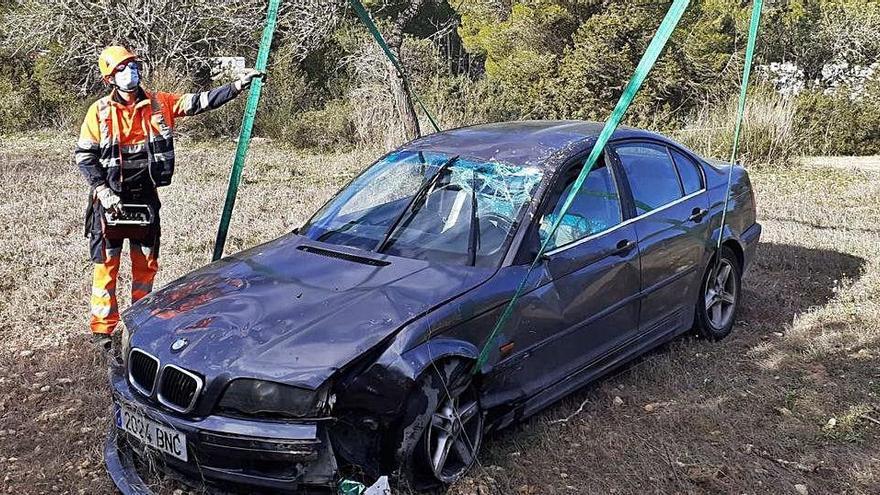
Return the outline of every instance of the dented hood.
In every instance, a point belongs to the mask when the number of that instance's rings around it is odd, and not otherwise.
[[[268,243],[208,265],[175,281],[132,306],[123,316],[131,332],[131,345],[146,350],[166,363],[170,362],[202,374],[209,380],[222,374],[229,378],[244,377],[270,379],[308,388],[316,388],[335,372],[394,333],[404,324],[434,307],[469,290],[487,279],[495,270],[435,264],[423,261],[386,256],[315,242],[294,234],[289,234]],[[186,346],[177,352],[171,349],[172,343],[182,338],[186,339]]]

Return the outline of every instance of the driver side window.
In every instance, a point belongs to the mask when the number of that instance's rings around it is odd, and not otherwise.
[[[562,217],[558,227],[547,246],[548,251],[605,231],[621,223],[622,215],[619,194],[612,170],[600,160],[589,173],[566,213]],[[569,176],[565,183],[565,187],[557,199],[553,209],[543,215],[540,221],[540,239],[542,243],[549,235],[554,223],[559,217],[565,201],[571,192],[581,167],[568,171]]]

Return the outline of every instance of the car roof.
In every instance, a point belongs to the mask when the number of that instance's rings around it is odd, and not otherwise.
[[[511,121],[476,125],[438,132],[415,140],[405,145],[402,149],[417,151],[437,151],[457,154],[490,161],[499,161],[522,166],[538,166],[554,168],[560,164],[557,160],[547,160],[552,156],[566,149],[573,151],[587,148],[597,139],[604,125],[603,123],[574,120],[535,120],[531,121]],[[667,138],[655,133],[639,129],[621,126],[612,134],[612,140],[631,138],[649,138],[669,142]]]

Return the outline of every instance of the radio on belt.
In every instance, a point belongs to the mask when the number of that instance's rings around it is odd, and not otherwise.
[[[120,226],[124,225],[135,226],[147,226],[153,223],[154,213],[152,206],[145,204],[120,204],[121,213],[114,213],[107,211],[104,212],[106,224],[110,226]]]

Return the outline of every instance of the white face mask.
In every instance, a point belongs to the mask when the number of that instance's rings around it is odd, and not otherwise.
[[[114,83],[119,90],[126,92],[132,91],[138,87],[140,81],[137,67],[133,64],[129,64],[122,70],[117,72],[114,76]]]

